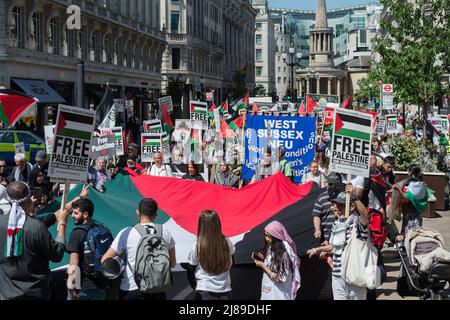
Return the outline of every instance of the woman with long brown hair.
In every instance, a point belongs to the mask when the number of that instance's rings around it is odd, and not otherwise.
[[[200,213],[198,224],[197,240],[192,245],[189,255],[189,259],[190,267],[188,271],[188,278],[191,285],[196,291],[195,300],[226,300],[231,299],[231,281],[229,271],[233,263],[234,246],[229,239],[222,234],[221,224],[219,216],[215,211],[209,210],[205,210]]]

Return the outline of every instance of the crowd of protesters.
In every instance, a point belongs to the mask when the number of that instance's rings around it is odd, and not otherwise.
[[[95,209],[92,201],[88,199],[89,188],[85,186],[79,197],[54,214],[43,218],[35,216],[37,212],[60,194],[60,185],[49,180],[47,155],[40,150],[35,157],[36,165],[31,165],[23,154],[15,154],[15,168],[7,173],[6,162],[0,158],[0,248],[6,248],[0,258],[0,299],[45,299],[49,297],[50,277],[49,262],[61,262],[64,252],[70,253],[67,286],[67,300],[106,299],[108,287],[100,278],[87,276],[84,268],[87,260],[85,244],[89,230],[94,224]],[[387,144],[389,137],[373,138],[369,178],[354,176],[348,184],[347,177],[329,170],[330,139],[318,137],[314,159],[309,165],[309,172],[302,178],[302,183],[312,182],[325,190],[317,199],[310,219],[314,226],[313,237],[320,240],[320,246],[308,250],[309,257],[318,256],[328,264],[334,300],[352,300],[373,299],[377,296],[374,291],[348,284],[341,278],[342,254],[354,229],[358,238],[365,241],[371,232],[371,215],[379,214],[382,218],[387,238],[393,243],[404,241],[407,230],[422,226],[422,216],[430,193],[423,180],[423,175],[420,166],[411,166],[407,180],[397,181],[394,173],[396,161]],[[189,256],[188,278],[198,300],[223,300],[232,298],[232,284],[230,278],[230,269],[234,262],[234,245],[223,235],[218,213],[206,210],[199,213],[197,240],[192,245]],[[109,244],[109,248],[101,259],[102,263],[115,266],[114,261],[126,261],[122,267],[119,298],[124,300],[145,299],[166,299],[165,290],[157,292],[140,290],[143,279],[136,279],[137,258],[142,238],[155,236],[164,244],[169,270],[176,265],[176,244],[170,232],[154,223],[158,206],[153,199],[144,199],[136,205],[137,226],[124,228]],[[300,286],[300,262],[295,244],[282,224],[275,221],[265,227],[263,236],[265,240],[264,249],[252,256],[255,266],[263,270],[261,299],[294,299]],[[202,175],[197,161],[191,159],[186,165],[181,179],[211,182],[225,187],[238,188],[250,183],[255,183],[280,172],[293,181],[293,173],[282,148],[272,149],[267,147],[251,181],[241,179],[242,167],[239,163],[239,150],[227,151],[220,150],[212,156],[215,160],[209,166],[209,175]],[[100,157],[93,162],[88,175],[88,185],[96,192],[105,192],[105,182],[115,178],[117,174],[173,177],[176,169],[172,163],[165,163],[161,153],[154,154],[151,167],[141,162],[140,147],[132,142],[122,157]],[[413,129],[403,131],[406,137],[417,140],[423,139],[423,130],[413,123]],[[209,147],[215,143],[213,138],[201,145],[201,151],[206,159],[212,155]],[[377,244],[378,266],[383,270],[382,250],[385,239]],[[69,235],[65,233],[70,211],[76,227]],[[402,229],[398,230],[390,216],[401,215]],[[350,197],[350,215],[347,219],[344,215],[346,196]],[[46,229],[57,223],[57,234],[54,239]],[[171,144],[172,150],[177,151],[177,143]]]

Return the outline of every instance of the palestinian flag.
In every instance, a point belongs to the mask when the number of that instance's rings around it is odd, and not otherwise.
[[[249,93],[247,93],[242,99],[238,100],[233,108],[234,110],[235,108],[235,116],[240,115],[241,110],[248,110],[250,104],[249,99]]]
[[[153,146],[161,147],[161,137],[149,138],[148,135],[146,137],[143,133],[142,138],[142,146],[152,147]]]
[[[347,98],[343,105],[342,106],[343,109],[349,109],[351,98],[350,96],[347,96]]]
[[[230,124],[231,127],[236,131],[244,127],[244,123],[245,119],[244,118],[245,116],[243,115],[233,120]]]
[[[173,131],[175,126],[172,119],[165,106],[164,105],[160,108],[159,112],[158,117],[162,124],[164,131],[165,132],[170,135]]]
[[[55,132],[55,135],[68,137],[90,141],[92,133],[93,127],[93,117],[86,116],[75,113],[68,112],[64,111],[59,111],[58,116],[58,120]]]
[[[312,114],[314,111],[314,109],[318,106],[317,102],[316,102],[309,96],[307,96],[307,112],[308,114]]]
[[[325,126],[331,126],[333,124],[334,118],[334,108],[326,107],[328,108],[325,108],[324,125]]]
[[[237,129],[232,127],[231,126],[231,122],[230,125],[224,120],[222,118],[221,122],[221,126],[220,129],[221,135],[223,140],[227,139],[234,138],[236,137],[236,133],[235,133]],[[232,123],[234,127],[235,127],[234,123]]]
[[[255,113],[259,112],[260,109],[259,108],[257,104],[255,103],[254,103],[252,108],[252,112]]]
[[[336,114],[336,118],[334,126],[334,134],[346,136],[363,140],[370,141],[371,123],[371,119],[367,119],[352,115],[348,114],[345,114],[337,112]]]
[[[228,100],[226,100],[222,105],[220,108],[220,111],[225,117],[228,116],[228,110],[229,106],[228,104]]]
[[[300,116],[306,116],[306,111],[305,106],[303,102],[304,101],[301,101],[300,106],[298,112]]]
[[[264,226],[276,219],[284,225],[297,246],[299,253],[304,254],[309,248],[319,245],[313,237],[314,229],[311,214],[314,203],[321,191],[315,188],[312,182],[298,186],[293,184],[283,174],[279,173],[261,181],[238,190],[203,182],[143,175],[134,177],[121,175],[105,183],[105,194],[91,190],[89,197],[93,202],[95,209],[93,218],[107,226],[115,237],[121,229],[137,224],[136,209],[142,198],[153,198],[158,202],[159,210],[156,222],[161,224],[170,231],[176,243],[177,263],[187,262],[188,252],[196,238],[198,217],[202,210],[209,209],[217,211],[221,219],[222,231],[236,245],[235,264],[252,264],[251,255],[253,250],[262,249],[264,242]],[[79,194],[83,185],[79,185],[68,193],[68,202]],[[58,200],[39,214],[52,213],[59,209]],[[74,228],[73,220],[69,218],[67,235]],[[55,236],[57,228],[53,227],[49,230]],[[61,265],[68,264],[68,254],[65,259]]]
[[[4,122],[8,127],[13,127],[18,120],[20,119],[22,114],[29,108],[35,105],[37,101],[33,98],[13,90],[5,89],[0,89],[0,121]]]

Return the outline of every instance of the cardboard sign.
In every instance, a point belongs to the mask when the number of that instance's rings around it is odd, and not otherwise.
[[[220,111],[220,110],[221,109],[217,108],[215,109],[214,110],[214,115],[215,131],[219,133],[221,128]]]
[[[387,115],[386,118],[386,133],[389,134],[396,134],[399,132],[398,127],[398,120],[396,115]]]
[[[25,154],[25,146],[23,142],[21,142],[14,144],[15,152],[15,154],[16,154],[20,153]]]
[[[161,120],[149,120],[143,122],[144,132],[147,133],[162,133],[163,131],[162,127]]]
[[[108,134],[110,135],[105,135],[100,137],[96,137],[92,138],[90,147],[92,159],[96,159],[100,157],[104,157],[109,155],[112,156],[116,155],[116,138],[114,134]]]
[[[54,125],[50,125],[52,126],[44,126],[44,130],[46,149],[46,153],[51,155],[53,146],[55,131],[56,126]]]
[[[115,138],[116,151],[115,155],[118,156],[124,155],[123,135],[123,132],[122,127],[113,127],[115,128],[106,129],[102,129],[101,132],[102,136],[114,134]]]
[[[113,102],[116,106],[116,112],[121,113],[125,112],[125,100],[123,99],[114,99]]]
[[[369,178],[372,131],[372,116],[364,113],[343,109],[336,109],[335,114],[333,138],[331,151],[330,171],[346,174],[361,176]]]
[[[156,153],[161,153],[162,148],[161,143],[161,133],[142,133],[141,136],[141,156],[142,162],[153,162],[153,155]]]
[[[207,130],[209,126],[208,115],[208,108],[207,103],[194,101],[190,101],[190,109],[191,129]]]
[[[378,119],[376,125],[376,132],[377,136],[381,136],[381,135],[385,134],[386,124],[386,120],[384,119]]]
[[[165,106],[166,110],[170,113],[174,112],[173,111],[173,106],[172,97],[170,96],[165,96],[167,97],[159,98],[158,100],[160,109],[163,107],[161,106]]]
[[[52,153],[50,159],[48,174],[52,181],[65,182],[66,180],[77,183],[85,183],[87,180],[87,174],[89,166],[89,159],[91,136],[94,130],[95,118],[95,111],[73,107],[71,106],[59,105],[55,132],[55,136]]]

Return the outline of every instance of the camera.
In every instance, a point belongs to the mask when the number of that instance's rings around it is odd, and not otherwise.
[[[252,258],[259,261],[264,261],[264,256],[261,252],[257,251],[253,251],[252,254]]]

